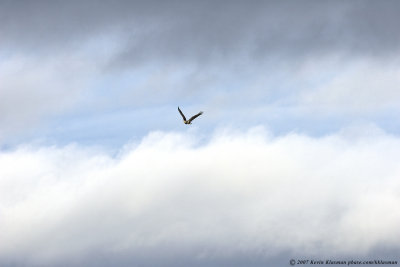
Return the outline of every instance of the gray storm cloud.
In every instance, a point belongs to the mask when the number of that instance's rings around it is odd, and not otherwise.
[[[125,48],[119,52],[118,60],[128,64],[148,60],[168,60],[179,61],[183,60],[196,61],[221,59],[238,60],[243,55],[258,58],[283,57],[290,61],[298,57],[318,56],[325,53],[344,53],[352,56],[356,55],[369,56],[392,55],[398,52],[399,41],[397,12],[400,7],[397,1],[378,2],[374,1],[303,1],[289,2],[267,1],[254,1],[250,3],[245,1],[71,1],[17,1],[2,1],[0,11],[0,31],[2,35],[2,46],[10,46],[46,52],[64,47],[76,46],[94,37],[107,35],[117,31],[120,35],[120,41],[125,43]]]
[[[77,266],[137,266],[174,266],[181,264],[193,266],[220,266],[224,264],[235,266],[272,266],[272,261],[279,265],[286,264],[293,255],[308,257],[338,258],[342,257],[361,258],[369,255],[383,244],[386,251],[398,250],[400,189],[398,160],[400,148],[399,139],[368,127],[361,130],[357,128],[321,138],[312,138],[304,135],[292,134],[275,138],[262,128],[254,128],[245,133],[217,132],[205,145],[198,144],[195,134],[153,132],[139,143],[127,146],[118,156],[112,157],[97,150],[77,146],[57,147],[36,147],[25,146],[0,154],[0,230],[2,234],[0,246],[0,264],[35,266],[60,266],[73,264]]]
[[[214,113],[216,121],[236,121],[241,114],[252,113],[256,125],[272,114],[277,114],[287,107],[293,111],[287,118],[296,121],[295,114],[300,114],[304,117],[316,114],[366,116],[381,116],[398,109],[399,97],[397,88],[399,25],[397,17],[398,1],[298,1],[294,2],[262,1],[186,1],[88,1],[0,1],[1,64],[0,85],[0,139],[6,142],[11,135],[33,128],[49,117],[63,114],[76,104],[84,110],[89,102],[92,108],[100,113],[107,109],[150,107],[180,103],[199,105]],[[267,109],[268,115],[253,111]]]

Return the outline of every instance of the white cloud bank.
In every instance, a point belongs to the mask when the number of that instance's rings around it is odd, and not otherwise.
[[[96,150],[72,145],[65,147],[38,147],[23,146],[13,151],[0,151],[0,264],[42,265],[122,266],[121,260],[126,266],[179,264],[185,257],[191,260],[190,266],[208,265],[241,256],[249,260],[242,266],[249,266],[253,257],[264,259],[266,267],[270,257],[287,252],[304,256],[367,255],[377,246],[383,245],[389,248],[399,248],[400,220],[400,168],[398,162],[400,155],[400,138],[367,128],[360,134],[348,131],[321,138],[313,138],[298,134],[292,134],[281,137],[273,137],[261,128],[254,128],[245,133],[219,132],[206,144],[199,144],[194,133],[151,133],[138,144],[127,146],[116,158]],[[282,264],[287,264],[289,255]]]

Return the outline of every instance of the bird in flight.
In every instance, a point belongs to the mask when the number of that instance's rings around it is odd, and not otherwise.
[[[203,113],[202,111],[197,114],[193,116],[188,120],[186,120],[186,118],[178,106],[178,110],[183,119],[184,123],[187,124],[191,124],[192,121]]]

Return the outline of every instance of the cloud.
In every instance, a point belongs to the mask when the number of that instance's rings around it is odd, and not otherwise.
[[[397,109],[400,102],[400,95],[397,89],[399,69],[396,64],[391,64],[387,62],[381,62],[366,60],[357,60],[345,65],[341,64],[323,64],[328,67],[323,71],[319,71],[321,64],[314,62],[306,65],[299,73],[299,80],[308,83],[308,87],[302,88],[295,93],[296,99],[291,103],[304,107],[308,107],[312,110],[318,110],[328,112],[359,114],[367,114],[383,112]],[[339,65],[343,68],[339,71]],[[335,75],[331,74],[335,71]]]
[[[349,115],[363,116],[397,110],[399,97],[396,92],[397,76],[398,35],[397,2],[353,1],[315,1],[284,3],[273,1],[257,1],[250,4],[245,1],[145,1],[86,1],[34,1],[1,1],[0,6],[1,57],[0,112],[0,143],[12,143],[9,138],[16,133],[24,133],[50,116],[64,115],[74,106],[76,118],[103,117],[124,109],[139,113],[138,109],[166,109],[173,105],[194,106],[213,112],[215,121],[237,121],[242,116],[241,122],[250,120],[246,114],[253,114],[251,124],[267,123],[271,115],[293,121],[297,119],[293,114],[300,114],[313,122],[310,114]],[[145,121],[156,121],[160,116],[148,116]]]
[[[206,142],[198,143],[196,133],[152,132],[139,143],[127,145],[118,155],[112,156],[97,149],[71,145],[64,147],[36,147],[28,145],[0,153],[0,228],[2,239],[0,246],[0,263],[48,266],[72,264],[86,266],[142,265],[146,266],[187,264],[195,266],[210,266],[231,263],[247,265],[266,265],[273,260],[286,264],[291,255],[322,257],[366,257],[380,247],[394,250],[399,248],[398,236],[400,193],[398,158],[400,149],[400,140],[379,130],[355,127],[320,139],[294,133],[275,138],[261,127],[244,132],[218,131]]]
[[[4,59],[0,64],[0,138],[0,142],[15,134],[28,131],[35,126],[44,118],[48,118],[67,111],[76,106],[83,97],[87,96],[94,77],[98,75],[99,71],[96,63],[92,61],[94,53],[86,53],[83,51],[52,55],[44,56],[34,55],[30,56],[17,54],[6,56],[4,54]]]
[[[395,10],[398,4],[394,2],[379,4],[372,2],[354,2],[336,1],[324,2],[310,1],[299,3],[279,3],[271,1],[261,1],[250,4],[244,1],[216,2],[209,1],[180,3],[172,1],[168,6],[153,4],[152,12],[147,13],[147,20],[140,18],[137,23],[130,24],[124,34],[126,38],[126,47],[115,60],[116,65],[128,66],[142,64],[149,61],[168,63],[180,62],[203,65],[209,63],[217,63],[223,66],[240,65],[247,61],[254,63],[269,61],[274,65],[285,64],[289,66],[308,59],[334,54],[354,58],[360,57],[387,58],[396,55],[398,50],[397,43],[400,37],[396,32],[398,25]],[[141,25],[146,27],[135,27]]]
[[[396,31],[399,25],[396,11],[399,4],[395,1],[378,2],[372,1],[326,1],[322,3],[314,1],[283,3],[271,1],[257,1],[250,4],[245,1],[184,1],[117,1],[113,2],[88,0],[86,1],[57,1],[50,3],[46,1],[24,2],[2,1],[0,15],[0,29],[6,45],[22,47],[29,50],[41,50],[48,51],[52,48],[73,47],[94,37],[108,35],[118,32],[122,42],[126,43],[125,48],[117,58],[116,63],[129,65],[146,62],[150,60],[179,62],[183,61],[196,62],[221,60],[223,62],[240,60],[242,55],[254,58],[270,58],[278,55],[290,61],[294,58],[306,58],[327,53],[344,53],[348,55],[375,56],[396,55],[400,36]]]

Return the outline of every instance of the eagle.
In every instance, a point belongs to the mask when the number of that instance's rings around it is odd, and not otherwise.
[[[178,105],[178,110],[183,119],[183,122],[186,124],[191,124],[192,121],[203,113],[202,111],[197,114],[193,116],[188,120],[186,120],[186,118],[180,109]]]

